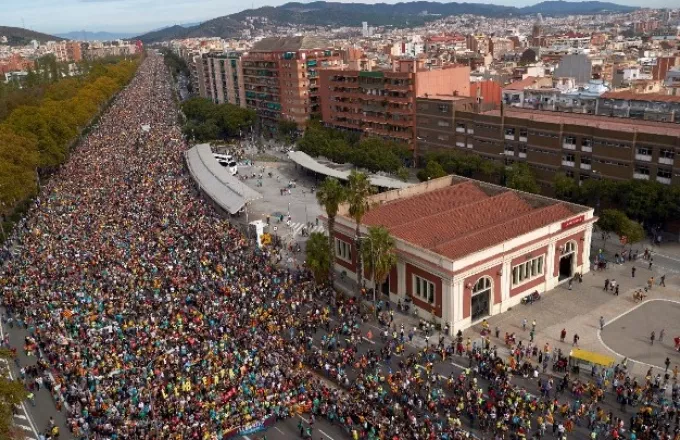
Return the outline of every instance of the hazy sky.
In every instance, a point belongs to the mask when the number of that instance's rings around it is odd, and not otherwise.
[[[54,33],[83,30],[92,31],[143,32],[160,27],[173,24],[191,23],[233,13],[252,7],[283,4],[289,0],[257,0],[253,2],[246,0],[0,0],[0,25],[13,26],[22,26],[22,19],[26,27],[38,31]],[[465,0],[469,2],[490,3],[521,6],[537,3],[541,0]],[[649,0],[643,3],[647,7],[667,7],[673,5],[677,7],[677,0]],[[631,5],[639,5],[641,0],[613,0],[617,3]],[[377,3],[372,0],[364,0],[365,3]],[[398,0],[386,0],[392,4]],[[333,0],[347,2],[354,0]]]

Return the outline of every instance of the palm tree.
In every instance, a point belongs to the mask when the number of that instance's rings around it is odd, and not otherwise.
[[[363,248],[363,257],[367,264],[367,268],[371,271],[374,283],[374,292],[373,299],[375,303],[376,291],[382,291],[382,286],[386,280],[391,270],[397,264],[397,259],[395,242],[388,229],[383,226],[372,226],[368,228],[368,234],[366,238],[368,245]]]
[[[362,266],[363,261],[361,249],[360,232],[361,221],[370,208],[368,198],[374,191],[366,174],[355,170],[352,170],[348,178],[349,185],[347,197],[347,201],[349,205],[349,213],[356,223],[355,237],[356,239],[357,263],[357,285],[358,295],[361,295],[363,276]]]
[[[310,234],[309,238],[306,243],[306,265],[312,272],[317,283],[322,284],[328,281],[332,266],[331,261],[331,251],[329,247],[329,241],[323,233],[315,232]]]
[[[327,177],[318,189],[316,194],[317,200],[324,208],[328,219],[328,227],[329,231],[328,238],[329,245],[331,266],[328,274],[330,285],[333,286],[334,278],[335,249],[334,236],[335,219],[339,209],[339,205],[346,200],[347,195],[347,191],[337,179],[331,177]]]

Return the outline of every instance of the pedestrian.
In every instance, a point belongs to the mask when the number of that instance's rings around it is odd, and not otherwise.
[[[564,327],[561,331],[560,336],[560,340],[561,342],[565,342],[566,335],[567,333],[565,328]]]
[[[669,357],[666,357],[664,364],[665,364],[665,372],[667,372],[670,366],[670,362],[671,364]]]
[[[568,290],[572,290],[573,279],[570,279],[568,283]]]
[[[533,328],[530,332],[530,342],[533,342],[534,340],[535,332]]]
[[[610,287],[612,291],[614,291],[617,285],[617,283],[615,279],[612,279],[610,283]]]
[[[603,291],[608,291],[610,283],[610,280],[608,279],[606,279],[604,285]]]
[[[616,285],[615,288],[615,296],[619,296],[619,285]]]
[[[652,268],[653,262],[653,258],[650,257],[648,265],[648,270],[651,270]]]
[[[663,287],[666,287],[665,283],[665,279],[666,275],[665,274],[661,276],[660,279],[659,285]]]
[[[522,325],[523,331],[526,331],[527,324],[527,320],[525,317],[522,322]]]
[[[665,335],[665,329],[661,329],[661,330],[659,334],[659,342],[662,342]]]
[[[536,327],[536,322],[534,319],[532,322],[532,331],[535,331]]]
[[[655,332],[656,331],[652,331],[651,334],[650,338],[651,344],[652,345],[653,345],[656,337]]]
[[[495,337],[498,338],[499,338],[500,330],[499,326],[495,326]]]
[[[632,267],[631,269],[631,273],[633,278],[635,277],[636,269],[636,267]]]
[[[603,329],[605,325],[605,321],[603,317],[604,316],[600,316],[600,321],[599,319],[600,325],[600,330],[604,330]]]
[[[574,334],[573,339],[573,346],[578,346],[578,342],[580,338],[578,335],[579,334]]]

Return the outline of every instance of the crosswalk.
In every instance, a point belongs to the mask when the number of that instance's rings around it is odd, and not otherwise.
[[[301,222],[291,222],[290,227],[285,223],[280,223],[273,225],[276,227],[276,231],[270,226],[270,230],[273,232],[277,232],[280,235],[292,235],[293,237],[301,235],[302,229],[306,227],[306,224]],[[308,233],[317,232],[323,233],[325,229],[323,225],[315,225],[308,229]]]
[[[14,406],[16,407],[13,417],[14,425],[23,431],[25,440],[38,440],[39,436],[36,428],[29,416],[26,406],[26,403],[22,403]],[[13,379],[13,375],[8,360],[0,358],[0,375],[4,377],[8,377],[9,379]]]

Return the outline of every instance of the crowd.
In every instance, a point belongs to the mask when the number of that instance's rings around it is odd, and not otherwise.
[[[460,439],[470,436],[464,427],[473,427],[493,439],[540,437],[548,428],[564,439],[576,424],[586,424],[593,433],[608,432],[617,436],[635,425],[640,439],[678,439],[678,413],[672,403],[646,407],[629,422],[610,415],[597,406],[607,382],[593,379],[572,402],[558,401],[552,389],[579,391],[579,381],[566,375],[557,386],[547,381],[539,398],[510,385],[513,374],[533,374],[535,350],[515,349],[515,357],[504,361],[487,341],[481,348],[459,338],[455,344],[445,344],[443,339],[424,350],[407,353],[405,329],[390,329],[379,348],[366,350],[360,326],[367,318],[357,303],[318,290],[305,271],[277,267],[272,251],[251,246],[240,233],[199,198],[181,162],[186,147],[176,120],[177,112],[169,76],[160,57],[149,55],[131,83],[119,96],[68,162],[48,181],[26,219],[15,229],[0,282],[5,307],[31,334],[25,347],[39,359],[24,380],[49,388],[58,407],[67,410],[69,426],[76,439],[172,439],[221,440],[234,435],[234,429],[270,416],[285,418],[304,410],[343,426],[354,439]],[[441,376],[435,372],[436,364],[446,358],[467,355],[470,367],[461,375]],[[619,395],[653,393],[653,383],[635,384],[623,375],[614,388]],[[396,368],[380,368],[396,362]]]

